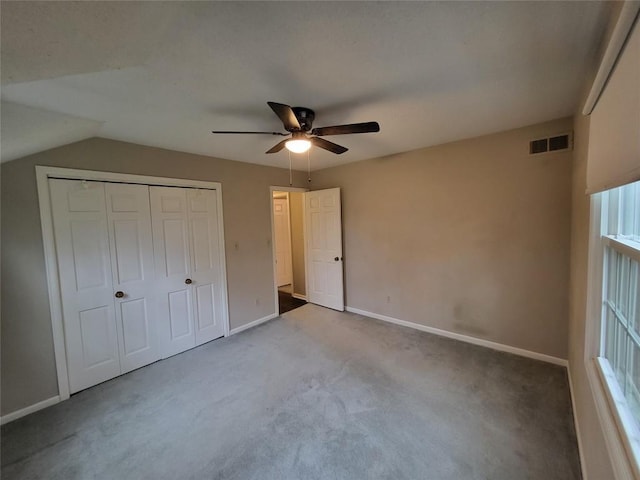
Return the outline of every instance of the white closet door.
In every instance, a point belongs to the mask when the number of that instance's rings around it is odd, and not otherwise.
[[[109,227],[111,258],[111,266],[113,274],[113,288],[115,292],[115,313],[118,332],[120,359],[122,374],[161,359],[157,335],[159,325],[155,314],[154,289],[154,265],[149,194],[149,187],[145,185],[113,184],[105,184],[107,215]]]
[[[342,251],[342,233],[340,188],[334,188],[303,193],[305,197],[305,219],[306,223],[305,236],[307,240],[307,269],[308,275],[307,298],[309,302],[335,309],[340,311],[344,310],[343,266]]]
[[[85,182],[69,180],[49,179],[62,301],[67,359],[69,374],[70,392],[74,393],[121,374],[114,307],[114,294],[111,269],[104,184],[97,182]]]
[[[223,297],[224,293],[222,278],[223,273],[221,267],[217,207],[217,191],[188,189],[187,194],[191,256],[191,274],[194,305],[193,309],[195,322],[196,340],[197,345],[207,342],[224,335],[224,318]]]
[[[162,357],[167,357],[181,352],[195,346],[195,338],[194,319],[192,311],[192,297],[190,265],[189,230],[187,208],[187,189],[179,188],[150,186],[150,193],[154,251],[157,285],[157,314],[161,327],[161,343]]]

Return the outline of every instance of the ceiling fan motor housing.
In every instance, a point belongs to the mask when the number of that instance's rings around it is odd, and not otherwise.
[[[309,108],[303,107],[291,107],[300,125],[302,131],[308,132],[307,131],[311,130],[312,126],[315,116],[315,112]]]

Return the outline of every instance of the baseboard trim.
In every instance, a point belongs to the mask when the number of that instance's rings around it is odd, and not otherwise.
[[[277,313],[274,313],[258,319],[250,322],[239,327],[233,328],[235,329],[230,330],[229,334],[230,336],[241,332],[259,325],[279,316]]]
[[[574,422],[575,431],[577,439],[581,469],[582,477],[583,480],[588,480],[588,477],[586,467],[586,461],[584,457],[584,453],[582,439],[578,420],[575,397],[570,365],[568,365],[567,370],[569,385],[571,402]]]
[[[298,293],[293,293],[292,296],[294,298],[302,300],[307,301],[307,299],[306,295],[296,294]]]
[[[27,407],[17,410],[13,412],[0,417],[0,425],[3,425],[35,412],[56,404],[60,402],[60,395],[55,396],[50,398],[36,403]]]
[[[561,366],[568,367],[568,361],[560,358],[511,346],[448,331],[392,317],[371,312],[348,306],[345,307],[347,311],[353,313],[399,325],[452,339],[509,353],[550,363]]]

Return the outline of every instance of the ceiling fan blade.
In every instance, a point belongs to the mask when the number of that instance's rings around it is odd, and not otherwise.
[[[341,154],[349,150],[347,148],[329,141],[323,139],[318,137],[314,137],[309,139],[314,146],[324,149],[336,154]]]
[[[250,131],[212,131],[212,133],[217,134],[266,134],[271,135],[288,136],[289,134],[278,132],[272,132]]]
[[[276,153],[280,151],[284,148],[286,143],[288,140],[288,139],[280,142],[267,151],[266,154]]]
[[[321,136],[336,135],[360,133],[380,132],[380,125],[376,122],[365,122],[361,123],[343,125],[315,128],[310,132],[314,135]]]
[[[291,107],[287,105],[274,102],[267,102],[271,108],[281,120],[284,126],[287,131],[301,130],[301,127],[296,117],[294,112]]]

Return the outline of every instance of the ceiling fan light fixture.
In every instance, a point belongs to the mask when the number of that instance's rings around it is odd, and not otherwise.
[[[285,142],[285,147],[290,151],[294,153],[303,153],[309,150],[311,146],[311,141],[304,139],[292,139]]]

